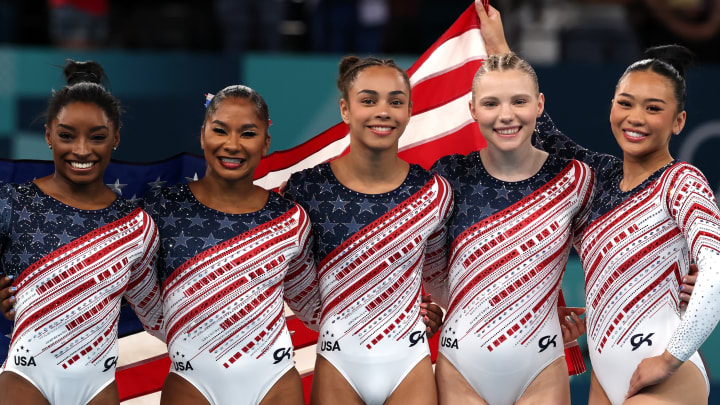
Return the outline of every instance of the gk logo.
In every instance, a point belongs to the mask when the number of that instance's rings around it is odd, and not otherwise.
[[[634,351],[638,349],[645,342],[647,342],[648,346],[652,346],[652,342],[650,339],[654,334],[655,333],[650,333],[646,336],[644,338],[642,332],[641,334],[637,334],[632,336],[630,342],[633,347],[632,351]]]
[[[115,367],[116,367],[117,363],[118,357],[110,357],[106,359],[104,364],[105,370],[104,368],[103,372],[106,372],[110,370]]]
[[[292,348],[281,348],[276,350],[273,354],[273,356],[275,360],[273,364],[277,364],[281,362],[284,358],[291,360],[291,358]]]
[[[541,353],[544,351],[552,344],[553,347],[557,347],[556,340],[557,335],[553,335],[552,337],[548,335],[549,336],[544,336],[538,341],[540,349],[539,353]]]
[[[415,346],[418,342],[425,342],[425,331],[415,331],[409,336],[410,343],[409,347],[411,347]]]

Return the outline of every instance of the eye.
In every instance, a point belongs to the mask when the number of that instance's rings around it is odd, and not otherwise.
[[[516,105],[524,105],[528,103],[529,102],[525,99],[516,99],[513,104]]]
[[[649,105],[648,107],[647,105],[647,110],[651,112],[655,113],[663,111],[663,108],[657,105]]]
[[[483,107],[490,108],[495,107],[499,104],[495,101],[484,101],[482,104]]]
[[[395,99],[390,101],[390,105],[395,106],[402,106],[406,103],[402,100],[398,99]]]
[[[223,128],[217,127],[215,127],[211,130],[215,133],[221,135],[227,135],[227,133]]]
[[[624,107],[631,107],[631,103],[629,101],[621,99],[617,100],[616,99],[616,103],[621,106]]]
[[[258,134],[254,131],[246,130],[247,131],[243,131],[241,134],[242,137],[246,137],[249,138],[254,137]]]
[[[107,139],[107,135],[105,134],[96,134],[91,136],[91,140],[98,142],[102,142],[106,140]]]
[[[59,138],[64,140],[68,140],[72,139],[72,134],[68,132],[61,132],[57,134]]]
[[[360,100],[360,103],[366,105],[371,105],[375,104],[375,100],[369,98],[365,98]]]

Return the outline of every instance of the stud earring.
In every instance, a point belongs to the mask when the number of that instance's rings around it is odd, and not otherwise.
[[[51,144],[48,144],[48,148],[51,149],[52,149],[52,148]]]

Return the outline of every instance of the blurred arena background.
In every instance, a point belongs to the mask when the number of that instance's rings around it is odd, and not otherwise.
[[[204,111],[204,93],[213,93],[230,84],[242,83],[257,89],[270,104],[272,151],[288,149],[303,142],[340,121],[335,84],[338,60],[346,53],[394,57],[407,68],[455,21],[471,1],[385,0],[216,0],[212,1],[2,0],[0,4],[0,159],[51,159],[44,140],[43,114],[50,91],[63,86],[61,68],[66,58],[101,62],[111,81],[111,90],[126,106],[121,144],[114,157],[125,162],[153,162],[184,152],[199,153],[199,131]],[[492,2],[501,11],[510,47],[535,65],[548,111],[561,129],[588,148],[615,154],[620,152],[608,128],[608,112],[615,83],[628,63],[638,58],[645,47],[665,43],[680,43],[696,51],[698,62],[688,75],[688,120],[684,132],[671,143],[672,156],[700,167],[720,197],[720,118],[716,101],[720,90],[720,0],[504,0]],[[720,332],[715,332],[702,348],[712,380],[710,404],[720,400],[720,370]],[[579,261],[572,257],[563,284],[568,305],[583,306],[583,279]],[[586,403],[589,377],[589,373],[571,378],[574,405]],[[0,337],[2,358],[7,349],[7,337]]]

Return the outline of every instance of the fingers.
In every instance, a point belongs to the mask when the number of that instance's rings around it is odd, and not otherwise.
[[[565,344],[572,342],[576,340],[586,332],[586,328],[584,319],[580,318],[578,314],[571,312],[570,314],[560,319],[562,335],[563,335],[563,340]]]
[[[15,292],[17,291],[16,287],[10,285],[12,278],[7,276],[0,278],[0,311],[7,320],[13,321],[15,316],[14,306],[16,301],[15,300]]]
[[[682,278],[683,283],[680,288],[680,296],[679,294],[680,302],[680,307],[684,309],[687,305],[694,290],[694,286],[697,280],[697,268],[695,265],[691,265],[691,269],[690,273]],[[693,273],[692,267],[695,266],[695,270]]]
[[[425,302],[421,304],[421,315],[423,318],[423,322],[427,325],[426,332],[429,339],[438,331],[442,324],[443,316],[442,309],[438,305],[431,303]]]
[[[697,265],[693,263],[694,264],[690,264],[689,269],[689,275],[692,276],[697,276],[699,270],[698,269]]]
[[[278,190],[278,194],[281,194],[279,195],[284,196],[284,193],[287,185],[287,181],[283,181],[279,187]]]

